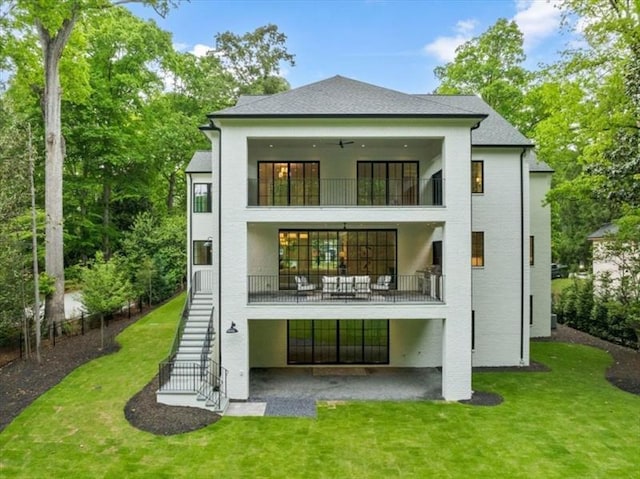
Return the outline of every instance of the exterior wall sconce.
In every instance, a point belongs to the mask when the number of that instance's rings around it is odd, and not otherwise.
[[[237,333],[238,331],[236,327],[236,326],[235,322],[231,322],[231,326],[226,330],[226,333],[229,334]]]

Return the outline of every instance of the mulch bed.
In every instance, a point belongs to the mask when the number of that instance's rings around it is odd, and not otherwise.
[[[202,428],[217,421],[222,417],[218,414],[201,408],[177,406],[172,406],[161,404],[156,401],[156,392],[158,388],[158,375],[139,392],[131,398],[125,407],[125,417],[132,425],[141,430],[155,434],[166,436],[185,433]]]
[[[113,338],[124,329],[138,319],[139,315],[134,317],[111,321],[106,331],[105,349],[100,350],[100,329],[92,330],[83,335],[58,340],[55,347],[46,346],[42,347],[42,362],[17,360],[0,368],[0,432],[39,396],[60,382],[63,378],[77,367],[95,358],[117,351],[119,347]],[[130,399],[125,408],[125,417],[137,428],[159,435],[180,434],[201,428],[220,420],[220,415],[199,408],[181,407],[158,404],[155,399],[157,376],[139,392]],[[605,373],[607,379],[616,387],[640,396],[640,352],[610,343],[562,325],[558,325],[551,337],[537,340],[585,344],[607,350],[612,356],[615,362]],[[500,404],[502,398],[497,394],[478,391],[465,403],[488,406]],[[543,365],[535,363],[525,368],[507,368],[511,370],[547,370]]]

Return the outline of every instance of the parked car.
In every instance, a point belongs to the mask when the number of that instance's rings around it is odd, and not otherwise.
[[[568,276],[568,269],[566,265],[564,265],[557,263],[551,263],[551,279],[563,278]]]

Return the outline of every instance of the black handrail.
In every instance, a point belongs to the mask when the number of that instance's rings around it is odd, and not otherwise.
[[[298,207],[329,206],[347,206],[370,207],[374,206],[397,207],[420,206],[444,206],[443,178],[422,179],[410,178],[389,179],[355,178],[344,178],[302,179],[290,178],[283,182],[261,182],[257,179],[251,177],[248,181],[248,206],[274,206],[281,207],[294,206]]]
[[[316,272],[305,275],[307,282],[299,287],[295,280],[301,273],[292,274],[266,275],[248,275],[248,303],[292,303],[309,304],[345,302],[356,305],[365,302],[377,302],[441,304],[445,301],[444,288],[444,274],[382,275],[346,275],[324,274]],[[327,278],[337,279],[337,283],[328,284]],[[348,283],[343,287],[343,279]]]

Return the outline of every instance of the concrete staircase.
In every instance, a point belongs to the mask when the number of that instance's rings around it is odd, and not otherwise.
[[[228,399],[212,386],[216,381],[217,371],[210,371],[211,363],[208,359],[203,362],[203,351],[206,347],[206,357],[210,354],[214,343],[216,332],[212,329],[210,344],[206,346],[208,327],[214,328],[211,323],[213,304],[211,292],[198,292],[193,295],[182,335],[179,341],[179,345],[170,365],[165,365],[170,372],[168,381],[163,384],[156,394],[158,403],[170,405],[196,407],[223,413],[228,403]]]

